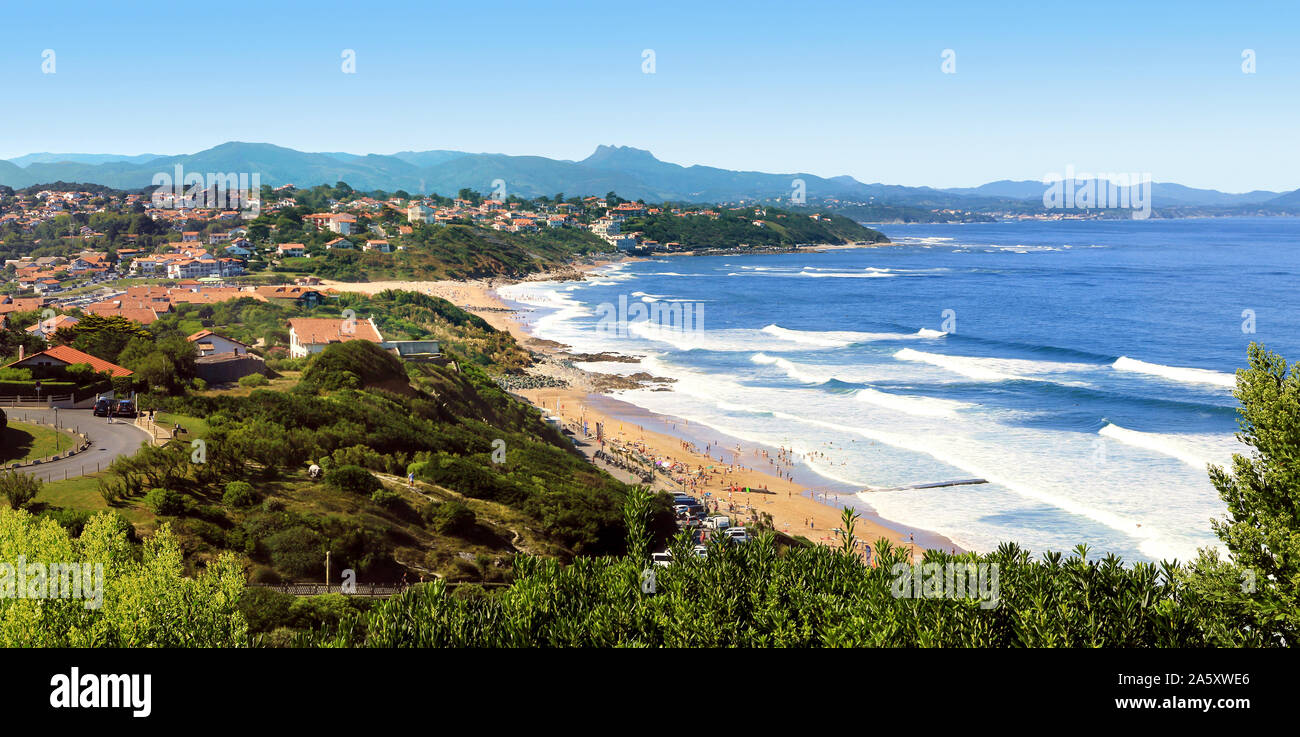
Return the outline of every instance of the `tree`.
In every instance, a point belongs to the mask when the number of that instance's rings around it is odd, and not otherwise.
[[[5,497],[11,509],[17,510],[35,498],[39,492],[42,485],[40,480],[30,475],[13,470],[0,472],[0,496]]]
[[[1238,439],[1253,449],[1251,455],[1233,454],[1231,471],[1214,465],[1209,468],[1210,479],[1229,509],[1227,519],[1210,521],[1229,554],[1230,562],[1220,561],[1215,550],[1203,550],[1193,567],[1192,582],[1200,592],[1241,615],[1243,624],[1282,643],[1295,643],[1300,635],[1300,361],[1288,367],[1285,359],[1252,342],[1249,351],[1249,367],[1238,371],[1235,395],[1240,402]]]
[[[82,316],[76,324],[60,328],[54,335],[55,342],[63,343],[105,360],[116,362],[119,355],[132,340],[139,337],[152,342],[153,336],[140,324],[120,316],[106,317],[91,313]]]
[[[166,355],[159,351],[154,351],[146,356],[135,365],[135,378],[145,385],[171,393],[178,383],[176,367]]]

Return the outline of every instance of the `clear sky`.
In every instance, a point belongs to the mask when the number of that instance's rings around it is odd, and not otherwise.
[[[1293,2],[809,2],[609,1],[586,3],[431,1],[244,3],[7,2],[0,20],[0,159],[33,152],[190,153],[230,140],[272,143],[302,150],[365,153],[447,149],[583,159],[599,143],[644,147],[666,161],[785,173],[799,171],[905,185],[970,186],[997,179],[1038,179],[1071,165],[1080,173],[1145,172],[1157,180],[1232,191],[1300,188],[1300,4]],[[344,49],[355,50],[356,74],[342,72]],[[1255,50],[1255,74],[1242,73],[1244,49]],[[42,73],[44,50],[54,50],[54,74]],[[946,48],[955,52],[955,74],[942,71]],[[643,73],[645,49],[654,50],[654,74]]]

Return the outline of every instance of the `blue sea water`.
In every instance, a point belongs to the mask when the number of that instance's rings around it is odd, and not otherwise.
[[[830,489],[876,489],[972,477],[986,478],[990,484],[857,494],[857,499],[887,519],[941,533],[967,549],[986,551],[1009,539],[1036,550],[1068,550],[1080,543],[1133,560],[1189,559],[1197,548],[1217,544],[1208,522],[1225,511],[1206,476],[1206,463],[1226,464],[1237,444],[1233,372],[1245,365],[1247,345],[1255,340],[1291,359],[1300,359],[1300,218],[1219,219],[878,226],[897,246],[791,254],[662,258],[606,268],[585,282],[529,283],[507,287],[501,295],[527,308],[532,332],[588,352],[613,351],[642,357],[640,364],[602,363],[589,368],[620,373],[643,371],[675,379],[671,391],[632,390],[620,399],[752,442],[794,449]],[[635,320],[626,331],[603,329],[622,298],[624,304],[698,307],[701,329],[687,331]]]

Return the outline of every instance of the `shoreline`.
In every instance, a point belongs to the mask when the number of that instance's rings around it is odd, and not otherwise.
[[[439,296],[486,320],[492,327],[509,332],[523,347],[540,355],[540,375],[559,378],[567,387],[515,388],[513,392],[549,414],[561,417],[590,459],[596,448],[594,435],[597,422],[604,425],[606,438],[632,451],[687,471],[674,474],[686,484],[656,480],[655,488],[693,490],[718,506],[722,512],[750,521],[756,513],[770,515],[774,529],[821,544],[837,545],[842,508],[851,506],[860,512],[855,536],[875,547],[875,541],[884,536],[898,546],[920,549],[962,550],[944,535],[884,518],[846,486],[825,480],[782,449],[734,438],[711,428],[654,412],[606,393],[637,385],[624,379],[560,364],[571,357],[567,347],[529,334],[517,312],[495,293],[496,288],[525,281],[567,281],[612,263],[645,260],[636,257],[575,264],[569,269],[532,275],[525,279],[500,278],[465,281],[381,282],[348,283],[325,281],[323,287],[371,294],[389,289],[403,289]],[[750,487],[755,492],[729,491],[733,487]],[[844,245],[835,249],[874,247],[870,245]],[[584,421],[591,436],[583,436]]]

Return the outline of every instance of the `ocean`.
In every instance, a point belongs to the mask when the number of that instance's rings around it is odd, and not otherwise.
[[[1234,371],[1246,364],[1247,345],[1254,340],[1292,360],[1300,359],[1300,293],[1300,218],[1215,219],[877,226],[898,245],[811,253],[656,258],[604,267],[584,282],[528,282],[503,288],[499,295],[521,308],[530,332],[592,354],[608,351],[640,357],[639,363],[580,363],[590,370],[627,374],[643,371],[674,379],[669,391],[642,389],[619,392],[618,399],[752,443],[793,449],[803,458],[797,477],[816,489],[855,492],[855,503],[889,520],[942,534],[966,550],[989,551],[1010,540],[1039,553],[1087,544],[1097,554],[1116,553],[1128,561],[1187,560],[1201,547],[1218,545],[1208,522],[1225,511],[1206,475],[1206,463],[1225,464],[1245,447],[1235,440]],[[974,478],[987,484],[887,491],[867,491]]]

